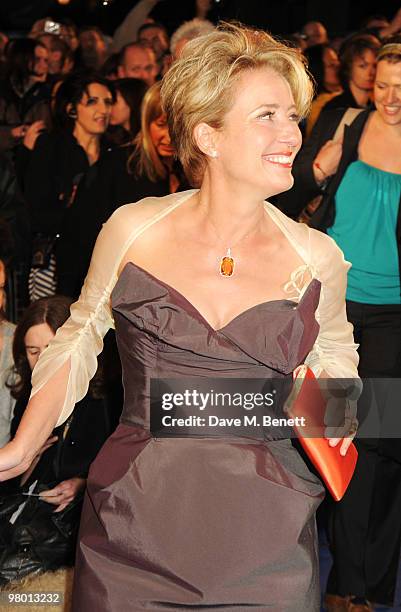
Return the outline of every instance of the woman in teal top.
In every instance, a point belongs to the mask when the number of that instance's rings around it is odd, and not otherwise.
[[[346,259],[352,263],[348,276],[347,301],[347,316],[354,325],[355,339],[360,345],[360,374],[362,378],[401,377],[401,298],[399,252],[397,235],[401,190],[401,44],[384,46],[380,52],[374,91],[376,110],[369,115],[357,144],[357,158],[348,165],[336,190],[334,198],[335,221],[326,231],[343,250]],[[328,580],[326,602],[328,610],[353,610],[364,611],[373,610],[371,601],[392,605],[394,601],[401,535],[400,440],[375,440],[362,438],[357,441],[359,456],[358,468],[352,484],[343,501],[334,508],[330,530],[330,537],[333,556],[333,568]],[[315,158],[314,167],[318,179],[323,179],[326,166],[325,151],[321,150]]]
[[[279,204],[283,211],[296,218],[307,203],[320,193],[324,198],[311,220],[312,227],[326,231],[342,249],[346,259],[353,264],[348,274],[347,316],[354,326],[354,337],[359,346],[359,374],[363,379],[401,378],[401,298],[400,275],[401,245],[401,37],[382,47],[379,53],[374,91],[375,111],[363,111],[345,128],[342,141],[333,138],[346,110],[328,111],[322,113],[312,133],[296,160],[293,168],[294,188],[280,197]],[[329,526],[330,543],[333,555],[333,565],[327,585],[326,608],[333,612],[360,612],[372,610],[371,601],[393,606],[401,541],[401,439],[365,439],[361,437],[356,440],[359,456],[356,472],[344,498],[334,507]],[[381,402],[379,410],[385,409]]]
[[[401,174],[385,171],[358,159],[349,165],[337,191],[335,198],[336,215],[334,223],[327,231],[343,251],[346,259],[353,264],[348,274],[347,299],[355,302],[369,304],[401,304],[400,274],[396,239],[396,227],[401,191]]]

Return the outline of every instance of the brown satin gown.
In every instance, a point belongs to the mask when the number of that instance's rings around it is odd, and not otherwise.
[[[214,330],[191,303],[179,292],[133,263],[127,263],[112,293],[112,304],[123,371],[125,402],[120,425],[103,447],[90,469],[81,523],[73,597],[73,612],[113,612],[149,610],[271,610],[275,612],[317,612],[319,608],[319,583],[315,512],[323,497],[323,489],[317,478],[311,474],[289,440],[268,441],[240,438],[153,438],[149,432],[149,408],[150,378],[204,377],[245,378],[277,378],[289,376],[311,350],[319,331],[314,314],[319,301],[320,281],[313,279],[298,304],[287,299],[262,303],[245,311],[221,329]]]

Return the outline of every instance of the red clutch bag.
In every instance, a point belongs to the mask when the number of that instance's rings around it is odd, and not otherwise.
[[[318,471],[334,499],[338,501],[343,497],[354,473],[358,455],[355,446],[352,442],[345,456],[340,455],[340,443],[332,448],[324,436],[325,427],[324,418],[327,400],[322,393],[318,382],[310,368],[305,366],[300,368],[295,378],[294,387],[287,401],[291,417],[304,417],[305,426],[293,426],[296,432],[300,442],[307,455]]]

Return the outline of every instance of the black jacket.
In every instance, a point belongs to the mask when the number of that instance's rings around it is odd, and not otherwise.
[[[71,204],[78,184],[83,175],[89,169],[89,162],[85,151],[68,131],[55,131],[40,135],[27,165],[24,181],[24,196],[30,207],[33,232],[51,236],[60,232],[63,218],[65,211]]]
[[[323,191],[317,184],[313,172],[313,161],[321,147],[334,136],[337,127],[346,109],[337,109],[339,110],[328,111],[321,114],[308,140],[297,157],[293,169],[294,185],[291,190],[282,194],[275,199],[276,204],[284,213],[293,218],[297,218],[307,203],[319,194],[324,196],[321,204],[311,219],[310,226],[321,231],[325,231],[334,224],[335,217],[335,196],[340,184],[349,165],[358,159],[358,149],[359,141],[368,118],[372,111],[368,110],[361,112],[350,125],[344,127],[343,150],[337,173],[331,178]],[[399,205],[396,229],[396,237],[401,277],[401,207]]]
[[[117,148],[107,152],[85,175],[80,185],[73,205],[68,211],[66,215],[57,249],[58,275],[58,293],[75,298],[79,296],[80,290],[87,273],[94,244],[103,224],[117,208],[125,204],[135,202],[147,196],[163,196],[169,194],[169,182],[168,178],[163,179],[153,182],[145,176],[138,177],[128,171],[127,162],[134,150],[132,145]]]
[[[13,166],[9,160],[4,154],[0,154],[0,220],[6,223],[10,233],[11,238],[11,242],[8,246],[4,240],[0,241],[0,257],[13,265],[28,260],[30,252],[30,228],[27,208],[20,192]]]
[[[357,108],[361,108],[355,99],[351,91],[348,87],[345,87],[343,92],[340,94],[335,96],[324,105],[321,112],[325,112],[331,110],[338,109]],[[366,108],[368,110],[374,108],[373,103],[369,103]]]

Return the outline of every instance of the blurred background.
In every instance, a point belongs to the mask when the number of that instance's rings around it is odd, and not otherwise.
[[[283,34],[298,31],[305,22],[312,19],[322,21],[331,32],[340,34],[358,28],[361,22],[366,16],[379,13],[391,19],[398,7],[396,0],[383,0],[379,3],[372,0],[336,0],[336,2],[324,2],[317,0],[214,0],[213,19],[236,19],[260,27],[267,27],[272,33]],[[136,4],[135,0],[0,0],[0,30],[23,34],[28,31],[34,21],[50,14],[56,19],[66,17],[70,18],[78,25],[98,25],[106,34],[111,34],[123,19],[130,9]],[[193,14],[194,0],[161,0],[152,11],[153,18],[164,23],[171,33],[183,20],[190,19]]]

